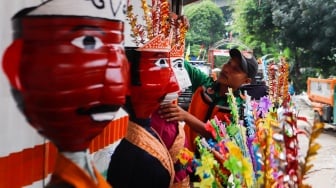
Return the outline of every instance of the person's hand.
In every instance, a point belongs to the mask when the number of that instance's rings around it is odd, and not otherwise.
[[[201,135],[206,138],[212,138],[212,137],[211,133],[206,130],[205,127],[205,123],[198,119],[194,116],[188,112],[184,110],[179,106],[177,104],[171,103],[167,103],[169,104],[162,104],[159,109],[158,113],[160,116],[162,118],[169,122],[174,121],[183,121],[193,130]]]
[[[166,104],[162,104],[158,112],[161,118],[162,118],[169,122],[172,121],[184,121],[188,113],[176,104],[170,103]]]

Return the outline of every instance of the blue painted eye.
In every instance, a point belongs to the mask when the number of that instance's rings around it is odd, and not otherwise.
[[[168,61],[167,63],[167,58],[162,58],[158,59],[155,63],[155,65],[161,68],[168,68],[169,66]]]
[[[89,36],[88,35],[84,36],[78,37],[72,40],[71,42],[73,45],[83,49],[90,50],[94,50],[99,48],[103,46],[103,42],[97,37],[93,36]]]

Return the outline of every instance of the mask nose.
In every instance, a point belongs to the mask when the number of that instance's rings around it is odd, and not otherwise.
[[[102,92],[102,98],[104,102],[122,105],[124,104],[126,100],[126,96],[129,92],[128,88],[129,78],[129,70],[128,61],[123,50],[120,48],[115,50],[111,49],[112,51],[109,56],[109,60],[105,74],[105,79],[103,83],[105,85]]]
[[[7,77],[12,87],[16,89],[21,90],[22,88],[21,84],[19,80],[19,67],[21,55],[22,45],[23,47],[23,41],[18,39],[14,41],[13,42],[6,50],[3,57],[2,66],[3,70]]]
[[[167,93],[178,92],[180,91],[180,87],[178,83],[177,79],[173,71],[174,70],[171,70],[169,83],[168,86],[169,86],[168,89]]]

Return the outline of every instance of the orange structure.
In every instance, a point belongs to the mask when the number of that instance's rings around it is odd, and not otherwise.
[[[318,116],[322,117],[322,120],[326,122],[336,124],[336,120],[334,117],[336,116],[335,101],[336,100],[335,95],[336,78],[323,79],[321,78],[308,78],[307,81],[307,91],[308,97],[311,101],[312,102],[312,106],[314,110]]]

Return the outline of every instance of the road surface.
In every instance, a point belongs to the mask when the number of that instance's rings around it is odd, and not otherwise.
[[[336,126],[325,124],[324,132],[318,137],[317,142],[322,146],[319,150],[318,153],[312,163],[314,166],[308,174],[308,178],[303,182],[310,185],[314,188],[336,188]],[[314,113],[312,109],[309,105],[309,101],[306,95],[299,95],[294,98],[295,103],[294,103],[298,110],[299,116],[307,117],[308,121],[312,123],[313,121]],[[305,136],[299,136],[300,148],[300,154],[305,157],[308,144],[308,138]],[[310,130],[311,127],[312,126],[304,122],[300,121],[298,123],[298,127],[302,129]]]

